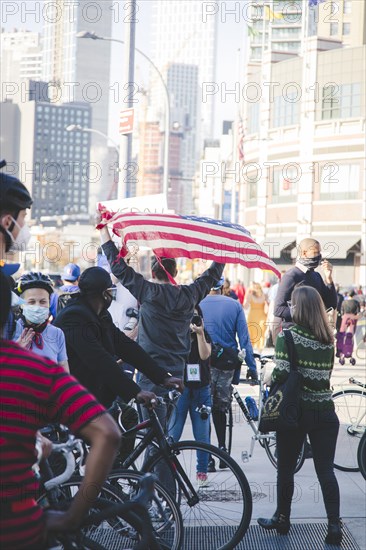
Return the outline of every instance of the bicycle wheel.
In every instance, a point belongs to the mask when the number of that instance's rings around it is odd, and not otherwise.
[[[78,548],[82,549],[99,550],[108,549],[113,547],[134,549],[138,544],[140,539],[140,535],[137,530],[137,523],[133,522],[134,527],[130,521],[118,516],[111,515],[108,519],[103,521],[99,526],[92,525],[82,528],[76,535]],[[86,492],[85,497],[95,501],[93,505],[89,511],[89,515],[105,509],[107,505],[111,505],[125,502],[125,497],[122,492],[106,483],[103,486],[97,498],[96,497],[94,488],[92,486],[89,496]],[[82,477],[76,476],[60,486],[57,501],[57,508],[52,504],[52,509],[66,510],[70,505],[73,498],[78,491],[82,481]],[[48,495],[44,493],[38,497],[37,502],[45,509],[49,507]],[[69,548],[65,542],[60,548]],[[62,537],[60,541],[62,544]]]
[[[277,468],[276,444],[276,433],[275,432],[268,434],[267,438],[263,440],[263,446],[265,450],[270,461],[275,468]],[[295,469],[295,474],[299,471],[304,463],[305,459],[305,442],[300,452]]]
[[[180,510],[177,504],[169,493],[157,480],[155,483],[155,499],[150,503],[149,512],[155,536],[163,549],[179,550],[182,546],[184,533],[183,528],[183,522]],[[113,488],[117,488],[124,496],[125,500],[128,500],[135,496],[139,488],[139,482],[143,474],[129,470],[114,470],[109,475],[107,481]]]
[[[336,447],[334,463],[334,467],[343,471],[358,471],[357,454],[358,445],[366,427],[366,392],[355,389],[347,389],[335,393],[332,397],[335,407],[335,411],[339,419],[340,425]]]
[[[359,469],[364,479],[366,480],[366,431],[365,431],[358,445],[357,458]]]
[[[180,504],[185,532],[185,549],[214,550],[228,550],[234,548],[244,535],[249,525],[252,512],[252,496],[248,482],[241,468],[228,454],[209,444],[192,441],[184,441],[171,444],[172,454],[168,465],[161,453],[151,457],[146,466],[147,471],[159,471],[159,482],[167,488],[170,493],[174,493],[175,499]],[[205,485],[199,485],[196,480],[197,466],[197,459],[207,461],[209,456],[214,457],[217,471],[213,473],[209,473]],[[179,489],[177,479],[181,467],[195,490],[189,496],[194,498],[189,501],[183,490]],[[201,453],[198,458],[197,452]]]

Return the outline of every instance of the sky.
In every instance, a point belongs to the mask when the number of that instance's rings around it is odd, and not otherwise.
[[[244,60],[246,25],[243,17],[237,14],[242,13],[237,9],[236,14],[230,12],[239,6],[241,10],[246,0],[236,1],[223,1],[201,2],[201,0],[190,0],[202,4],[204,9],[217,11],[218,25],[217,72],[217,82],[221,88],[233,89],[238,81],[239,65],[244,69]],[[6,0],[2,0],[2,27],[9,31],[15,28],[34,31],[42,32],[42,16],[36,22],[36,16],[29,13],[36,7],[41,15],[45,0],[17,0],[17,2]],[[138,8],[136,30],[136,46],[148,55],[151,55],[152,11],[153,0],[137,0]],[[215,109],[215,137],[220,137],[223,120],[234,120],[238,108],[237,98],[229,94],[225,102],[220,101],[220,94],[217,94]],[[120,62],[124,60],[123,44],[112,44],[111,83],[116,82],[118,75],[123,75],[123,67]],[[136,54],[135,61],[135,78],[138,84],[147,87],[148,83],[148,63]],[[109,115],[109,136],[118,140],[118,122],[120,106],[111,103]],[[119,22],[113,22],[112,37],[123,40],[124,36],[124,24]],[[112,0],[117,14],[117,3],[120,4],[120,13],[123,13],[123,0]],[[169,2],[177,2],[181,0],[165,0]]]

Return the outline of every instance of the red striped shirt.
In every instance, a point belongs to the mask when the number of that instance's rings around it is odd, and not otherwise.
[[[34,497],[38,488],[38,483],[34,476],[31,468],[35,460],[35,434],[38,429],[50,423],[61,423],[68,426],[75,434],[86,424],[102,413],[104,409],[91,394],[61,367],[8,341],[0,340],[0,399],[1,413],[0,460],[1,486],[0,493],[2,502],[21,502]],[[2,549],[10,548],[14,550],[40,546],[43,534],[42,512],[37,506],[28,510],[12,513],[10,518],[0,517],[0,545]]]

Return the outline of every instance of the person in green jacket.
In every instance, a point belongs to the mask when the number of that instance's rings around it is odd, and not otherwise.
[[[308,286],[301,286],[294,289],[289,305],[294,325],[290,327],[298,360],[298,368],[303,380],[300,396],[300,410],[299,429],[295,432],[280,431],[276,433],[278,466],[277,477],[277,510],[271,519],[258,518],[259,525],[268,530],[275,530],[281,534],[287,534],[290,528],[290,517],[291,503],[294,490],[294,473],[297,459],[307,434],[310,440],[316,472],[321,488],[328,521],[328,532],[325,540],[329,544],[340,544],[342,537],[340,517],[340,497],[338,483],[333,470],[333,465],[339,426],[339,421],[335,412],[330,385],[330,379],[334,363],[334,340],[333,331],[329,324],[324,304],[318,291]],[[275,353],[277,363],[272,376],[272,382],[284,382],[290,371],[289,355],[283,331],[277,338]]]

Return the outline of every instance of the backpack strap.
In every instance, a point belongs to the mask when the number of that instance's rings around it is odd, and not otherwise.
[[[298,369],[298,359],[292,334],[290,330],[286,329],[283,331],[288,350],[289,359],[290,365],[290,369],[297,371]]]

